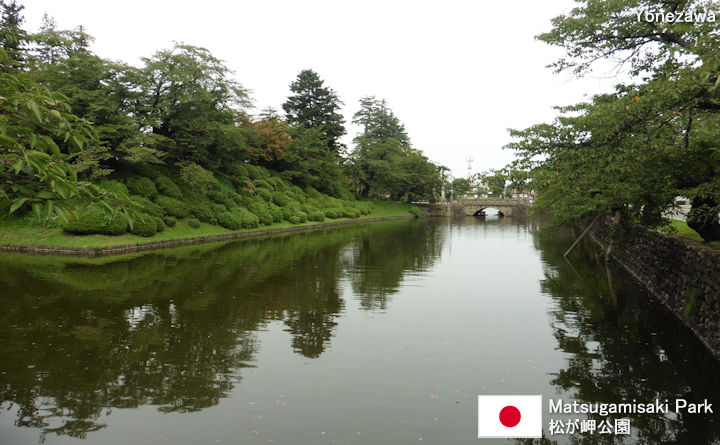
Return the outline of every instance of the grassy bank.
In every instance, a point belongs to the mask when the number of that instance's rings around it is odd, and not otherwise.
[[[0,221],[0,244],[12,245],[84,248],[97,247],[105,247],[132,244],[141,244],[150,242],[203,237],[241,232],[249,232],[324,223],[309,221],[304,223],[296,224],[284,221],[251,229],[230,230],[217,225],[203,223],[197,228],[193,228],[181,219],[176,226],[170,227],[150,238],[139,236],[129,233],[115,236],[94,234],[88,235],[77,235],[71,234],[59,228],[48,228],[40,226],[28,226],[26,220],[7,218]],[[355,218],[341,218],[324,221],[329,224],[334,222],[400,216],[408,216],[415,206],[404,203],[380,201],[371,201],[373,206],[371,213]]]
[[[716,241],[712,242],[706,242],[696,231],[689,227],[685,221],[679,220],[670,220],[671,226],[675,231],[668,231],[668,232],[679,236],[683,238],[702,243],[712,247],[720,249],[720,242]]]

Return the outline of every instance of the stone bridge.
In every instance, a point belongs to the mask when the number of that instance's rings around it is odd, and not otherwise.
[[[525,199],[464,199],[446,203],[419,203],[425,212],[432,216],[472,216],[477,214],[487,208],[494,208],[502,212],[506,216],[515,216],[528,217],[532,201]]]

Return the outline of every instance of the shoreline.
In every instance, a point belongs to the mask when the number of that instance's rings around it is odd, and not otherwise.
[[[644,242],[634,246],[630,249],[611,253],[612,258],[646,289],[655,299],[689,329],[716,359],[720,359],[720,316],[718,311],[720,286],[715,278],[720,272],[720,251],[700,243],[678,236],[655,231]],[[591,240],[606,250],[607,220],[603,224],[598,224],[590,233]]]
[[[375,217],[309,224],[287,227],[282,227],[271,229],[260,229],[194,237],[188,237],[138,243],[121,244],[112,246],[94,247],[46,246],[36,245],[0,244],[0,251],[22,253],[34,255],[52,255],[86,257],[96,257],[109,256],[151,250],[155,250],[199,244],[257,237],[278,234],[313,230],[321,228],[329,228],[364,223],[396,220],[413,219],[417,217],[413,215],[399,215],[391,216]]]

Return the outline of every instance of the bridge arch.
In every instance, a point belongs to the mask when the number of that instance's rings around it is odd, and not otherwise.
[[[471,213],[472,216],[485,216],[486,214],[491,215],[496,215],[500,217],[505,216],[505,212],[497,206],[485,206]],[[468,213],[472,212],[473,209],[470,209],[466,212]],[[489,210],[493,210],[495,212],[486,212]]]

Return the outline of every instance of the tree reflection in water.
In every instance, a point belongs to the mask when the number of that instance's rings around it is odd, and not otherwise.
[[[441,239],[431,237],[422,221],[398,221],[228,243],[196,246],[123,257],[88,260],[0,254],[0,407],[17,412],[16,425],[41,429],[41,442],[48,433],[81,438],[105,426],[101,420],[115,408],[130,408],[156,404],[163,413],[197,411],[217,404],[241,379],[241,369],[252,366],[259,347],[256,333],[272,320],[282,321],[292,336],[292,349],[308,358],[318,358],[327,347],[345,303],[341,291],[341,280],[348,275],[354,289],[372,289],[360,295],[365,308],[382,308],[408,271],[423,269],[439,255]],[[373,261],[384,273],[359,273],[355,263]]]
[[[560,349],[568,354],[567,367],[558,371],[550,382],[558,387],[558,393],[572,393],[575,400],[602,403],[653,402],[657,399],[671,401],[680,398],[697,403],[706,399],[720,401],[720,387],[717,362],[699,341],[620,267],[611,267],[612,280],[608,280],[603,253],[589,240],[566,260],[562,256],[575,235],[568,232],[557,232],[552,235],[536,232],[535,241],[545,265],[545,278],[541,284],[543,291],[555,300],[552,326]],[[674,443],[683,444],[716,443],[720,438],[720,422],[716,415],[691,415],[679,416],[672,413],[668,415],[620,415],[631,419],[632,436],[588,435],[563,436],[572,443]],[[555,440],[544,439],[540,441],[517,441],[521,443],[550,443]],[[599,422],[605,418],[595,415],[588,415]],[[608,281],[614,284],[614,293],[609,288]]]

